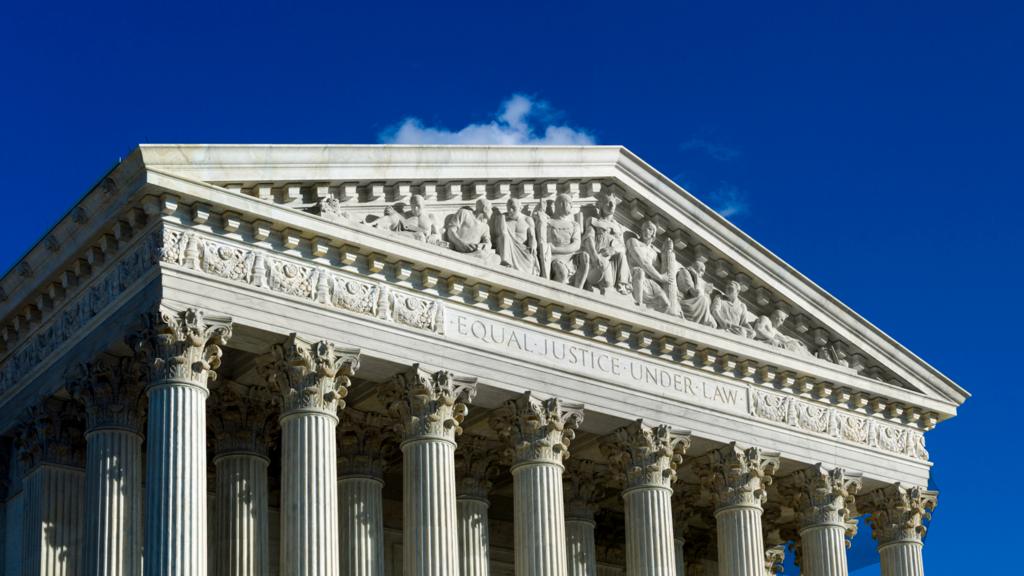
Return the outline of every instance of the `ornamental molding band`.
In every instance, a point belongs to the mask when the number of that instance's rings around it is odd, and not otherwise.
[[[780,463],[779,455],[756,447],[742,448],[734,442],[721,448],[713,450],[697,459],[694,465],[703,487],[711,496],[718,510],[738,506],[762,508],[767,499],[767,490]]]
[[[519,465],[540,462],[562,465],[569,456],[568,448],[575,435],[575,430],[582,424],[584,412],[582,404],[563,401],[557,398],[540,399],[530,391],[507,401],[492,413],[490,423],[500,439],[507,444],[506,461],[514,467]]]
[[[462,433],[461,425],[468,412],[468,406],[475,396],[476,386],[475,380],[459,378],[449,371],[442,370],[431,373],[422,369],[417,363],[407,371],[397,374],[389,381],[379,387],[377,392],[379,400],[398,421],[396,430],[405,441],[418,440],[431,438],[444,440],[454,443],[456,437]]]
[[[688,432],[673,432],[669,426],[663,425],[649,426],[639,419],[628,425],[618,429],[601,445],[602,450],[615,470],[615,482],[627,491],[639,487],[655,487],[671,489],[677,478],[676,472],[691,441]]]
[[[359,349],[337,349],[333,343],[325,341],[307,342],[292,332],[284,342],[275,344],[273,348],[273,360],[261,368],[266,381],[279,395],[282,407],[282,417],[294,412],[314,411],[336,416],[338,411],[346,406],[344,401],[351,383],[350,378],[359,367]]]
[[[915,486],[908,486],[900,483],[896,483],[871,492],[861,498],[862,510],[869,512],[867,520],[871,526],[874,539],[882,546],[893,543],[906,542],[921,542],[927,531],[926,521],[931,520],[931,514],[937,504],[938,492]]]

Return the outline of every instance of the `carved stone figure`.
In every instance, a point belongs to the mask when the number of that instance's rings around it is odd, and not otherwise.
[[[653,245],[657,228],[652,221],[645,221],[641,226],[641,238],[630,237],[626,243],[628,260],[630,268],[634,301],[637,305],[654,309],[663,312],[667,312],[671,304],[669,295],[664,285],[668,283],[670,275],[663,274],[659,264],[662,259],[674,258],[674,254],[661,254],[657,248]]]
[[[623,226],[614,220],[615,209],[620,201],[619,197],[611,193],[606,193],[601,195],[597,203],[597,214],[590,218],[583,239],[583,250],[589,255],[591,267],[588,274],[586,287],[603,293],[610,288],[622,294],[628,294],[630,290],[630,275],[626,255]]]
[[[390,206],[385,208],[384,215],[371,224],[376,228],[395,232],[401,236],[434,244],[441,243],[440,231],[433,216],[424,212],[424,197],[418,194],[412,196],[410,202],[410,209],[408,214],[403,214],[402,205]]]
[[[494,220],[494,234],[497,244],[497,251],[503,265],[531,275],[539,274],[539,268],[536,255],[536,240],[533,221],[529,217],[522,213],[522,205],[520,200],[516,198],[510,198],[507,203],[507,213],[503,216],[497,215]]]
[[[491,212],[491,203],[483,197],[476,201],[474,209],[462,208],[452,215],[446,225],[445,230],[450,247],[457,252],[474,255],[487,263],[494,264],[500,263],[500,258],[493,250],[490,236],[491,230],[488,222]]]
[[[755,332],[757,340],[763,341],[777,347],[809,356],[810,352],[804,343],[797,339],[783,334],[779,330],[789,316],[785,311],[779,309],[773,312],[770,316],[760,316],[756,321],[753,328]]]
[[[561,283],[571,283],[581,288],[589,272],[589,254],[580,251],[582,242],[582,226],[573,218],[572,199],[570,195],[559,192],[554,202],[553,215],[549,217],[543,209],[536,210],[534,214],[538,244],[538,252],[541,275]]]
[[[730,281],[727,286],[726,293],[723,295],[718,291],[713,298],[711,309],[712,314],[718,323],[718,327],[733,333],[753,339],[756,335],[750,324],[756,320],[756,316],[749,311],[746,305],[738,298],[742,287],[737,281]]]
[[[717,328],[718,324],[711,311],[712,302],[710,293],[712,288],[704,278],[706,268],[704,260],[696,260],[692,266],[680,268],[676,275],[678,291],[679,312],[681,316],[688,320],[712,327]]]

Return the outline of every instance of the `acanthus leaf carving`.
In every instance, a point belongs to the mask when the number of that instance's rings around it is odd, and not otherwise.
[[[856,533],[856,515],[855,498],[862,485],[860,476],[839,468],[827,470],[820,463],[795,472],[776,483],[780,494],[798,514],[800,528],[829,525],[842,527],[847,537],[852,538]]]
[[[492,487],[492,480],[499,474],[498,463],[498,455],[500,451],[497,444],[493,441],[481,436],[466,435],[459,440],[457,449],[455,454],[458,483],[457,488],[459,496],[486,500]]]
[[[49,397],[30,407],[20,426],[16,429],[15,446],[22,464],[22,470],[27,473],[42,464],[52,464],[76,467],[83,467],[85,457],[84,424],[81,418],[81,412],[74,402],[53,397]]]
[[[230,339],[232,332],[231,318],[206,314],[203,310],[192,308],[181,310],[160,306],[157,311],[143,315],[143,330],[128,337],[129,343],[144,364],[150,386],[162,384],[170,381],[185,382],[205,388],[208,381],[216,379],[216,370],[219,366],[222,353],[221,347]]]
[[[208,402],[208,426],[212,434],[215,451],[217,455],[235,452],[242,452],[266,455],[276,428],[276,400],[273,392],[264,383],[246,384],[231,380],[223,379],[210,384],[210,396]]]
[[[534,462],[543,462],[561,465],[569,456],[569,446],[583,420],[583,408],[581,404],[565,402],[557,398],[541,399],[531,392],[527,392],[504,403],[493,411],[490,421],[491,426],[510,449],[508,456],[513,465]]]
[[[318,411],[334,416],[345,407],[344,399],[351,384],[350,378],[359,368],[359,351],[354,349],[337,349],[333,343],[326,341],[308,342],[291,333],[284,342],[273,345],[273,361],[261,368],[264,378],[277,393],[282,404],[282,417],[286,417],[289,413],[303,411]]]
[[[670,488],[677,478],[676,471],[690,445],[690,437],[688,432],[675,432],[667,425],[649,426],[639,419],[630,424],[614,431],[611,435],[600,447],[612,465],[617,481],[626,490],[639,487],[651,487]]]
[[[931,514],[937,504],[938,493],[916,486],[897,483],[876,490],[867,494],[860,499],[863,509],[869,512],[868,521],[872,528],[873,537],[880,546],[891,543],[904,541],[911,542],[921,542],[927,530],[925,522],[931,519]]]
[[[761,508],[767,498],[767,489],[780,464],[779,455],[756,447],[742,448],[734,442],[703,455],[695,461],[695,469],[705,490],[709,492],[719,509],[735,506],[749,506]]]
[[[119,428],[138,433],[142,431],[145,409],[144,395],[146,374],[145,367],[134,357],[118,357],[102,354],[92,361],[75,364],[65,373],[65,386],[73,397],[85,406],[87,430],[94,430],[102,428]]]
[[[378,388],[378,396],[389,412],[399,420],[398,428],[405,440],[432,438],[453,442],[462,431],[461,424],[468,411],[467,404],[471,402],[476,392],[475,380],[460,379],[450,372],[442,370],[430,374],[416,363],[408,370],[400,373]]]
[[[338,450],[338,462],[339,478],[359,476],[382,479],[385,467],[394,460],[398,451],[397,444],[399,439],[394,433],[392,419],[383,414],[357,410],[353,408],[346,408],[342,414],[336,438]]]

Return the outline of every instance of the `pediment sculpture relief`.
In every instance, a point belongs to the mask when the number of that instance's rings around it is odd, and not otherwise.
[[[409,197],[408,207],[402,202],[387,207],[381,215],[367,217],[362,224],[403,237],[435,245],[476,258],[486,264],[511,268],[522,274],[543,278],[633,303],[637,307],[668,314],[802,355],[829,359],[829,355],[811,352],[804,340],[782,332],[789,313],[777,307],[768,314],[753,313],[741,296],[747,287],[735,279],[726,278],[723,290],[714,284],[707,271],[706,256],[699,255],[687,264],[679,261],[673,240],[666,235],[659,240],[657,223],[650,219],[642,220],[638,232],[627,228],[618,212],[622,198],[612,190],[599,193],[594,203],[577,208],[572,195],[562,192],[529,206],[517,197],[508,198],[504,211],[485,197],[478,198],[472,207],[464,206],[448,214],[427,211],[427,200],[419,193]],[[332,219],[348,219],[337,200],[323,199],[317,209],[322,216]]]

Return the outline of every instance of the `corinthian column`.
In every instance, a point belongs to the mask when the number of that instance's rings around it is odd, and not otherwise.
[[[676,570],[672,510],[672,485],[676,479],[676,469],[690,441],[688,433],[674,434],[668,426],[649,426],[638,420],[614,432],[602,448],[612,465],[623,488],[622,495],[625,507],[626,535],[626,572],[632,576],[661,576],[673,574]]]
[[[282,442],[281,529],[280,551],[281,573],[290,576],[314,576],[333,575],[339,573],[339,552],[336,441],[337,411],[344,407],[344,397],[358,363],[358,350],[339,351],[331,343],[324,341],[313,343],[305,342],[292,333],[285,342],[274,346],[274,361],[265,372],[267,380],[280,395],[282,402],[280,421]]]
[[[475,393],[475,382],[457,380],[450,372],[442,371],[431,374],[414,365],[411,370],[401,373],[379,389],[379,398],[400,421],[404,434],[401,448],[403,456],[403,573],[407,576],[458,576],[458,539],[456,525],[456,502],[454,454],[456,436],[461,433],[460,425],[467,412],[466,402],[470,401]]]
[[[72,402],[49,398],[31,408],[24,422],[17,431],[15,441],[24,474],[22,482],[23,498],[21,535],[21,576],[81,576],[84,572],[82,564],[84,518],[83,493],[85,481],[81,468],[83,459],[83,427],[79,418],[80,412]]]
[[[514,528],[515,570],[517,576],[565,576],[567,572],[565,513],[562,488],[563,462],[568,456],[568,447],[583,417],[583,405],[569,404],[554,398],[540,400],[528,392],[496,409],[490,423],[501,438],[511,444],[513,455],[512,473],[514,481]]]
[[[765,554],[761,520],[763,505],[766,500],[766,489],[779,465],[779,458],[777,454],[765,452],[758,448],[743,449],[732,443],[702,456],[697,462],[696,469],[705,488],[710,492],[715,505],[718,547],[718,562],[720,574],[731,576],[761,576],[765,570]]]
[[[457,511],[459,554],[459,575],[464,576],[487,576],[489,572],[489,494],[492,484],[491,479],[496,473],[496,456],[499,452],[492,443],[479,436],[471,436],[461,439],[456,452],[457,486]]]
[[[221,347],[231,335],[230,319],[210,317],[195,309],[177,311],[162,307],[147,318],[146,330],[133,343],[144,360],[148,373],[147,395],[149,400],[147,423],[145,552],[144,573],[148,576],[205,576],[207,572],[207,505],[206,403],[208,380],[215,379],[221,356]]]
[[[70,393],[86,407],[86,466],[84,572],[85,576],[139,576],[142,572],[142,433],[144,384],[140,379],[139,367],[132,359],[101,356],[95,362],[77,365],[68,372],[66,385]]]
[[[247,385],[232,381],[225,381],[211,386],[210,416],[209,420],[214,439],[215,491],[213,510],[215,514],[213,546],[215,551],[213,565],[216,576],[266,576],[269,572],[268,482],[267,471],[269,461],[267,449],[273,424],[273,393],[263,385]]]
[[[563,480],[563,490],[566,512],[565,517],[566,531],[568,576],[597,576],[597,556],[595,534],[595,521],[596,503],[604,496],[604,490],[599,480],[605,474],[594,461],[583,459],[569,459],[566,464],[566,470]]]
[[[855,536],[856,520],[851,519],[854,497],[861,485],[860,477],[840,469],[826,470],[820,464],[796,472],[782,480],[778,484],[780,494],[798,514],[798,528],[802,553],[801,571],[809,576],[846,576],[848,572],[846,553],[848,546],[846,538]]]
[[[338,498],[339,536],[341,555],[340,576],[384,576],[383,511],[382,495],[384,466],[395,450],[389,431],[390,420],[382,414],[358,411],[350,408],[346,410],[338,434]]]
[[[923,576],[922,539],[926,531],[923,521],[928,519],[937,502],[938,493],[921,488],[898,483],[871,492],[863,498],[864,508],[871,512],[868,518],[881,558],[882,576]]]

